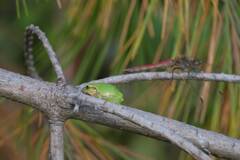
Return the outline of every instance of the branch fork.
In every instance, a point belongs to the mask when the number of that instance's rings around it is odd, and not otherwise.
[[[105,125],[130,131],[157,139],[162,140],[166,140],[172,143],[188,153],[197,160],[211,160],[210,154],[218,157],[232,159],[239,159],[240,155],[240,140],[229,137],[213,132],[202,129],[158,115],[146,112],[130,107],[107,102],[103,100],[83,94],[81,90],[89,83],[85,83],[78,86],[72,86],[67,84],[60,64],[45,34],[36,26],[32,25],[26,28],[25,49],[25,53],[26,63],[28,67],[28,71],[34,79],[4,70],[0,68],[0,96],[2,96],[30,105],[48,115],[50,130],[50,140],[49,159],[54,160],[64,160],[63,138],[64,132],[64,123],[67,119],[72,118]],[[134,81],[153,80],[191,79],[205,81],[240,82],[240,76],[220,73],[191,73],[185,72],[181,73],[159,72],[143,72],[137,73],[113,76],[99,80],[88,82],[95,83],[101,82],[106,83],[126,83]],[[57,85],[49,82],[39,81],[40,77],[36,72],[34,65],[32,51],[33,35],[37,35],[38,39],[42,42],[47,52],[57,76]]]

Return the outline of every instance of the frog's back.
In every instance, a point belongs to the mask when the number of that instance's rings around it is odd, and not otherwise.
[[[96,87],[98,91],[101,91],[101,96],[102,96],[109,101],[116,103],[121,103],[123,100],[123,95],[116,86],[110,84],[102,83],[97,83],[93,85],[97,86]]]

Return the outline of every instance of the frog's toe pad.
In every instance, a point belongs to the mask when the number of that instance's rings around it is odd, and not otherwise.
[[[75,104],[74,109],[73,107],[73,112],[76,112],[74,113],[79,112],[79,105]]]

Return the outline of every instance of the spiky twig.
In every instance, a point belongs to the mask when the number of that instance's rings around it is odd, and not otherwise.
[[[58,84],[66,84],[65,76],[64,75],[60,64],[58,59],[47,38],[44,32],[41,31],[38,26],[35,26],[31,24],[26,28],[25,37],[25,52],[24,54],[27,67],[28,71],[29,74],[34,78],[40,79],[40,77],[38,74],[34,65],[33,55],[32,50],[33,52],[32,44],[33,46],[33,35],[35,34],[42,43],[47,52],[49,58],[52,64],[57,76],[57,80]]]

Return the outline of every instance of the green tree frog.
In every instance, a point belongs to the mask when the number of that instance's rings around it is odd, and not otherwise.
[[[110,84],[102,83],[91,83],[93,84],[89,84],[84,88],[83,88],[82,92],[91,96],[92,96],[103,99],[107,101],[119,104],[123,102],[123,95],[121,91],[115,86]]]

